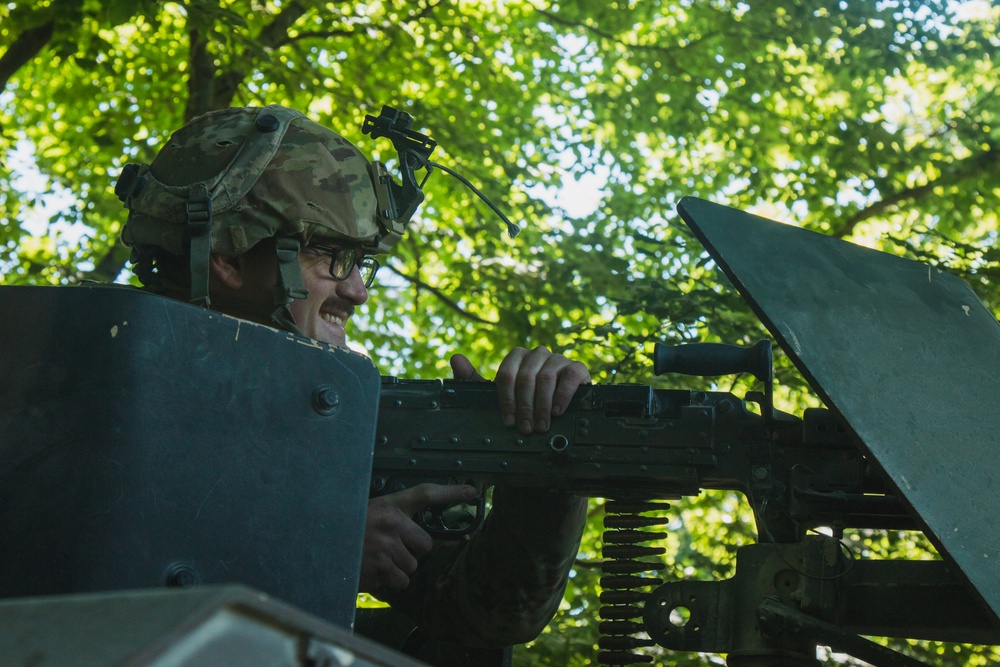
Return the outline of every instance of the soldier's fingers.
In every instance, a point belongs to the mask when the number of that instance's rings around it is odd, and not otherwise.
[[[559,414],[554,412],[556,396],[562,397],[560,390],[562,383],[562,369],[571,362],[560,355],[552,355],[547,358],[536,374],[534,394],[533,431],[541,433],[549,430],[552,414]],[[565,393],[566,389],[562,388],[561,392]]]
[[[430,550],[434,540],[385,496],[369,500],[366,522],[359,586],[361,590],[369,592],[384,592],[402,590],[408,586],[410,576],[417,568],[417,557]]]
[[[557,384],[552,399],[552,415],[559,416],[565,412],[580,385],[591,383],[591,379],[587,367],[580,362],[564,360],[568,362],[559,368]]]
[[[502,362],[496,376],[498,402],[503,419],[508,426],[516,424],[521,433],[544,432],[551,426],[551,416],[563,414],[579,386],[590,381],[589,372],[582,363],[571,361],[562,355],[554,354],[541,345],[529,351],[523,348],[515,348]]]
[[[517,409],[516,396],[515,392],[519,372],[523,359],[530,353],[525,348],[517,347],[508,353],[498,368],[495,379],[499,411],[506,427],[516,425]]]
[[[409,575],[398,568],[388,554],[383,554],[379,559],[363,561],[360,569],[359,586],[359,591],[378,595],[396,591],[404,590],[409,584]]]
[[[429,534],[413,521],[410,521],[398,531],[398,544],[401,548],[392,549],[391,554],[393,563],[403,572],[407,575],[411,575],[416,571],[418,563],[417,559],[430,551],[433,546],[433,540]]]
[[[468,359],[465,355],[459,354],[455,354],[450,359],[450,365],[452,369],[454,379],[461,380],[465,380],[486,381]]]
[[[428,507],[439,505],[452,505],[463,502],[469,502],[477,498],[477,493],[474,487],[466,485],[445,485],[425,483],[383,497],[406,515],[411,516],[417,512]]]
[[[538,408],[539,399],[544,407],[545,416],[544,421],[548,419],[551,403],[550,399],[551,395],[539,397],[538,392],[539,375],[545,367],[546,363],[551,357],[551,353],[544,346],[538,346],[525,355],[519,366],[515,385],[515,397],[518,429],[524,434],[531,434],[536,428],[536,421],[540,412]],[[546,382],[551,381],[546,372],[545,376]]]

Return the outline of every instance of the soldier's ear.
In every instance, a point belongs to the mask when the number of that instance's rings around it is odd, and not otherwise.
[[[232,289],[239,289],[244,285],[243,264],[240,257],[229,257],[213,253],[210,256],[210,270],[213,276],[222,284]]]

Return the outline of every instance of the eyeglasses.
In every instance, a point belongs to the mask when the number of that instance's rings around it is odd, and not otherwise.
[[[356,265],[359,270],[365,288],[371,287],[380,264],[375,257],[364,255],[359,249],[352,247],[333,247],[310,243],[304,247],[303,251],[316,256],[325,255],[330,257],[329,272],[332,277],[337,280],[347,280]]]

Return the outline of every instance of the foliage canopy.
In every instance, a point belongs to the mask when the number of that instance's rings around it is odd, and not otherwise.
[[[505,239],[499,221],[467,190],[442,174],[431,176],[426,203],[369,302],[356,317],[357,339],[388,373],[437,378],[447,373],[447,350],[462,351],[483,368],[495,365],[511,346],[547,345],[588,363],[596,381],[650,381],[648,352],[653,341],[751,342],[766,334],[676,219],[672,207],[683,194],[701,196],[934,264],[964,276],[994,313],[1000,308],[997,212],[1000,208],[1000,97],[995,53],[1000,52],[1000,6],[985,0],[745,0],[543,0],[423,0],[352,2],[277,0],[14,0],[0,3],[0,244],[0,283],[58,284],[123,277],[128,253],[115,243],[123,217],[112,184],[126,161],[150,161],[171,130],[204,111],[231,105],[287,104],[337,129],[371,153],[387,149],[363,140],[360,121],[387,103],[410,112],[440,146],[436,159],[468,177],[525,228],[515,243]],[[672,527],[671,564],[704,576],[726,576],[734,546],[753,534],[732,497],[685,500]],[[544,637],[518,656],[519,664],[586,664],[593,644],[595,522],[561,614]],[[858,535],[864,549],[906,552],[925,548],[908,536]],[[986,664],[982,650],[931,646],[938,664]],[[778,372],[791,410],[811,398],[787,363]],[[26,153],[43,175],[40,187],[23,176]],[[709,664],[709,658],[694,656],[673,664]],[[53,209],[39,206],[54,198],[65,203]]]

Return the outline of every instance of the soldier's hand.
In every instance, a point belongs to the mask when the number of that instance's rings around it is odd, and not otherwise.
[[[501,416],[509,427],[516,425],[522,434],[547,431],[551,423],[551,417],[563,414],[579,386],[591,382],[588,369],[580,362],[572,361],[561,355],[552,353],[544,347],[540,346],[530,350],[519,347],[511,351],[500,364],[495,379]],[[466,380],[483,380],[481,376],[464,355],[457,354],[450,359],[455,379]]]
[[[417,569],[418,559],[432,549],[433,539],[412,518],[416,513],[431,506],[456,504],[473,500],[478,496],[474,487],[463,485],[440,485],[426,483],[398,492],[370,499],[368,504],[359,587],[360,591],[376,594],[403,590],[409,585],[410,577]]]

